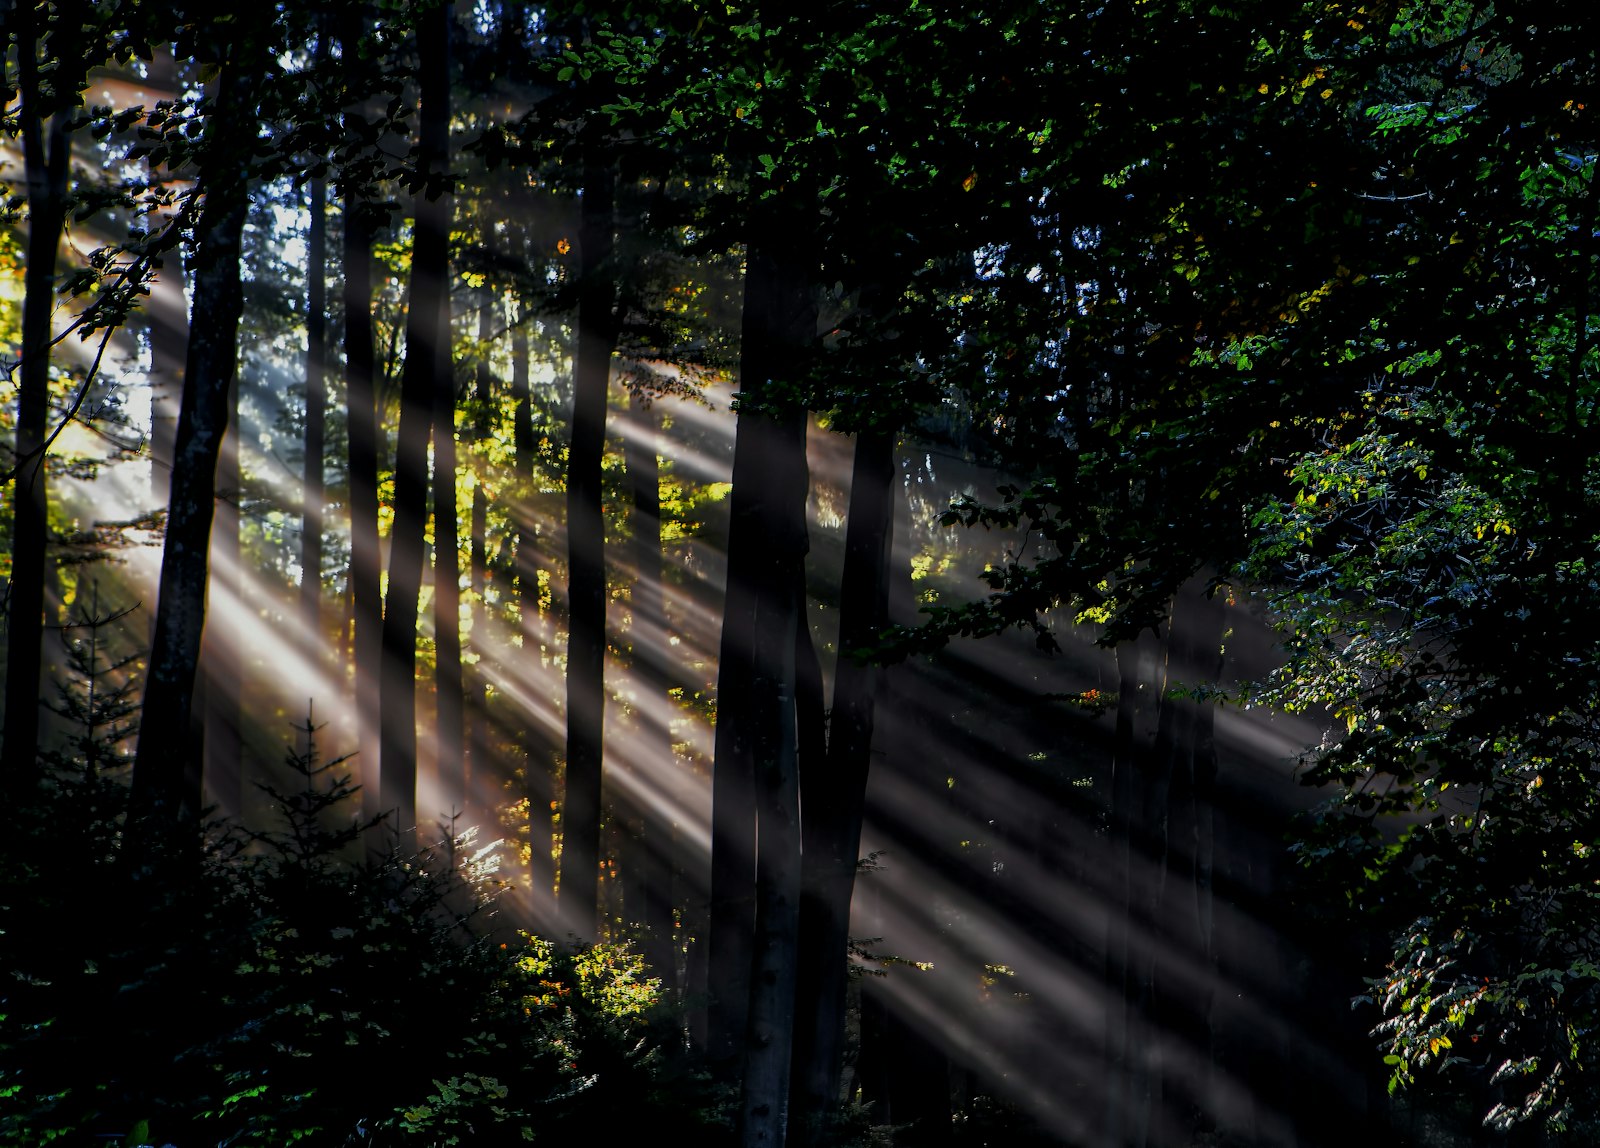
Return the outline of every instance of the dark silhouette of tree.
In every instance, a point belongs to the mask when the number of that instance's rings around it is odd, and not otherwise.
[[[309,180],[309,223],[307,235],[306,408],[302,497],[301,574],[300,601],[306,636],[314,646],[320,645],[322,631],[321,620],[325,481],[324,483],[327,393],[327,175],[318,172]],[[328,34],[325,25],[318,26],[316,56],[319,64],[327,58]]]
[[[567,751],[562,816],[560,903],[564,925],[581,937],[594,936],[598,911],[602,777],[606,595],[601,481],[607,398],[616,334],[616,283],[613,262],[615,215],[615,174],[610,162],[596,154],[585,161],[579,242],[580,271],[574,375],[574,403],[567,475],[568,598],[569,630],[567,669]]]
[[[58,251],[68,208],[71,136],[83,66],[74,53],[83,15],[71,6],[55,13],[30,1],[8,16],[17,20],[17,55],[21,93],[18,115],[29,207],[29,226],[23,289],[21,360],[18,385],[11,567],[7,607],[5,726],[0,749],[0,775],[7,785],[33,776],[39,739],[48,527],[46,442],[49,431],[49,387]]]
[[[237,330],[243,303],[240,275],[241,238],[249,201],[250,162],[257,121],[252,98],[264,72],[267,21],[259,15],[204,29],[212,41],[204,46],[222,63],[204,132],[206,146],[200,177],[202,199],[191,266],[195,297],[176,440],[157,610],[139,743],[133,770],[133,814],[137,820],[150,820],[161,834],[177,829],[199,813],[201,763],[192,753],[193,692],[204,624],[218,460],[228,425],[229,398],[237,363]]]
[[[449,818],[465,810],[465,749],[466,717],[460,629],[460,533],[456,491],[458,456],[455,427],[456,387],[453,359],[449,293],[446,289],[436,350],[440,360],[435,369],[432,486],[436,733],[438,770],[442,793],[448,808],[440,813]]]
[[[448,338],[449,232],[451,208],[448,195],[449,69],[450,14],[442,5],[423,14],[417,29],[421,117],[414,184],[414,235],[395,476],[394,523],[391,533],[390,569],[383,616],[379,711],[381,724],[379,785],[381,808],[393,815],[392,830],[405,834],[416,827],[417,735],[416,718],[416,641],[423,562],[428,478],[428,444],[442,385],[438,377],[449,356],[441,343]]]
[[[845,1040],[850,908],[857,871],[877,708],[882,697],[885,669],[869,655],[887,627],[897,472],[893,437],[885,429],[868,427],[857,434],[841,583],[839,658],[824,752],[802,753],[803,841],[803,883],[799,926],[798,1015],[791,1100],[794,1106],[793,1133],[809,1143],[821,1143],[840,1094]],[[814,715],[800,727],[820,731],[821,681],[814,671]]]

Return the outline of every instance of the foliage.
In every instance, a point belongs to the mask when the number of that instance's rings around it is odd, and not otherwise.
[[[6,990],[0,1038],[0,1139],[19,1145],[45,1144],[70,1134],[143,1133],[177,1142],[200,1138],[239,1144],[341,1144],[358,1135],[377,1143],[470,1144],[498,1125],[520,1140],[541,1137],[626,1101],[640,1130],[668,1115],[693,1127],[700,1090],[661,1054],[668,1025],[636,956],[620,947],[566,950],[532,937],[499,943],[492,928],[495,846],[471,851],[467,838],[411,849],[392,839],[375,860],[361,855],[383,828],[350,820],[352,786],[339,761],[320,762],[309,722],[300,728],[306,746],[286,759],[295,788],[263,787],[278,811],[278,828],[251,833],[216,825],[203,867],[188,887],[153,892],[128,883],[119,827],[127,794],[116,771],[63,767],[35,794],[25,824],[35,828],[7,845],[8,892],[0,943],[15,978]],[[361,1084],[350,1079],[351,1055],[362,1057]]]
[[[1392,939],[1388,971],[1371,986],[1392,1083],[1458,1092],[1498,1130],[1535,1118],[1559,1130],[1595,1106],[1584,1068],[1594,1063],[1600,1011],[1595,854],[1600,818],[1595,796],[1597,586],[1591,573],[1598,526],[1593,453],[1563,445],[1593,419],[1594,139],[1584,100],[1597,72],[1593,53],[1574,54],[1564,19],[1527,23],[1509,10],[1420,5],[1398,10],[1388,30],[1362,39],[1380,65],[1366,119],[1382,151],[1380,208],[1390,247],[1364,326],[1347,331],[1337,352],[1359,380],[1340,414],[1317,421],[1315,447],[1291,459],[1292,491],[1257,508],[1248,574],[1262,581],[1289,634],[1287,663],[1256,697],[1288,708],[1326,710],[1337,723],[1306,774],[1339,794],[1301,853],[1310,865],[1336,867],[1351,899]]]

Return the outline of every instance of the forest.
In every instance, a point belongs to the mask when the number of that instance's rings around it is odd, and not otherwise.
[[[740,1148],[1340,1148],[1600,1143],[1600,192],[1599,18],[1573,0],[1093,0],[516,3],[512,0],[0,0],[5,50],[0,247],[0,678],[0,1146],[635,1144],[649,1138]]]

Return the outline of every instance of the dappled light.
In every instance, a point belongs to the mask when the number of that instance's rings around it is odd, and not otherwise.
[[[0,794],[13,824],[0,843],[0,1144],[419,1145],[678,1139],[728,1148],[1281,1148],[1586,1143],[1599,1136],[1600,804],[1596,452],[1596,62],[1584,14],[1450,4],[1087,4],[738,6],[298,3],[211,10],[25,0],[7,8],[0,252],[0,572],[4,609]]]

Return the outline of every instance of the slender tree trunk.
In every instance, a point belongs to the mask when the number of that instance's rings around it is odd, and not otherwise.
[[[514,502],[514,572],[523,658],[534,662],[540,639],[540,599],[538,551],[539,524],[533,508],[542,503],[535,476],[536,441],[534,435],[527,323],[531,320],[528,310],[519,303],[511,329],[512,363],[513,433],[519,492]],[[524,754],[523,786],[528,805],[530,909],[535,931],[554,931],[554,806],[556,799],[553,742],[535,717],[518,733]]]
[[[797,1014],[805,1021],[797,1031],[793,1095],[803,1144],[821,1144],[827,1139],[826,1120],[839,1105],[844,1039],[850,907],[858,858],[877,705],[883,691],[884,669],[851,653],[875,645],[888,620],[895,470],[892,436],[881,429],[862,431],[856,442],[841,586],[839,650],[825,771],[802,770],[805,878],[801,906],[801,963]]]
[[[446,332],[450,198],[435,182],[447,172],[448,150],[450,9],[441,4],[423,14],[418,27],[420,111],[419,164],[427,179],[417,192],[405,360],[401,377],[401,407],[395,474],[395,496],[387,593],[384,606],[380,700],[380,808],[391,815],[390,829],[403,835],[416,828],[417,731],[416,726],[416,638],[425,547],[428,443],[436,405],[441,338]]]
[[[308,290],[306,392],[300,597],[305,638],[314,656],[323,641],[321,622],[326,402],[327,312],[326,285],[326,178],[314,177],[310,182],[307,269]],[[323,56],[326,36],[319,35],[318,57]]]
[[[470,577],[473,647],[478,659],[470,676],[467,767],[463,776],[464,792],[470,802],[476,780],[490,777],[490,736],[488,720],[488,664],[490,611],[486,602],[490,576],[487,535],[488,492],[481,478],[475,477],[470,518]],[[472,438],[478,444],[492,437],[491,413],[496,391],[488,348],[494,336],[497,296],[486,292],[479,310],[479,357],[476,365]]]
[[[746,1146],[766,1145],[780,1147],[786,1143],[799,953],[799,904],[801,888],[800,785],[795,704],[797,685],[797,632],[803,620],[803,581],[794,578],[788,596],[778,595],[757,618],[754,685],[761,695],[754,703],[763,726],[776,725],[776,735],[758,750],[756,782],[758,828],[755,927],[740,1110],[740,1142]]]
[[[441,301],[442,309],[435,380],[435,421],[433,437],[434,594],[436,725],[440,790],[448,808],[440,812],[452,820],[465,810],[465,700],[460,629],[460,585],[459,522],[456,494],[457,448],[455,433],[456,400],[448,290]]]
[[[595,938],[598,914],[605,636],[604,522],[600,497],[607,395],[615,337],[615,276],[612,264],[614,217],[614,175],[608,163],[596,158],[586,164],[580,233],[581,276],[574,376],[575,393],[567,479],[569,567],[569,634],[567,680],[567,755],[562,820],[561,913],[565,927],[583,938]]]
[[[379,668],[382,662],[382,627],[381,562],[378,518],[379,422],[376,402],[374,342],[372,315],[372,221],[364,204],[348,198],[344,205],[343,252],[343,299],[351,544],[350,573],[357,744],[361,755],[363,817],[370,820],[382,811],[379,771]]]
[[[210,619],[202,640],[199,671],[204,687],[197,692],[197,705],[204,724],[203,742],[204,781],[210,799],[224,815],[242,816],[244,799],[241,682],[243,674],[243,643],[236,616],[226,612]],[[238,426],[238,377],[229,386],[227,426],[217,464],[216,511],[211,533],[211,584],[238,600],[243,590],[240,539],[240,504],[242,480]]]
[[[160,263],[145,308],[149,320],[151,411],[150,453],[151,461],[151,507],[165,510],[170,494],[170,482],[188,336],[188,308],[185,295],[185,274],[181,249],[167,252]],[[179,83],[177,64],[168,46],[155,47],[147,81],[159,98],[175,96]],[[155,602],[147,603],[153,625]]]
[[[65,218],[70,166],[69,112],[62,110],[51,116],[47,129],[39,110],[38,40],[31,23],[38,15],[29,4],[19,20],[18,55],[22,84],[20,113],[29,210],[18,397],[11,578],[9,591],[3,747],[0,751],[0,777],[7,786],[34,777],[39,734],[48,528],[47,470],[43,448],[49,432],[49,370],[58,247]]]
[[[1134,944],[1136,915],[1145,895],[1144,883],[1153,880],[1141,847],[1146,840],[1143,800],[1149,776],[1156,766],[1159,699],[1165,683],[1165,643],[1152,633],[1117,647],[1119,682],[1109,818],[1109,844],[1116,873],[1111,886],[1119,892],[1121,904],[1113,904],[1109,915],[1106,960],[1107,1003],[1105,1112],[1102,1143],[1108,1148],[1120,1148],[1138,1141],[1148,1123],[1149,1085],[1143,985],[1146,955]]]
[[[797,670],[796,635],[802,610],[808,476],[805,449],[806,411],[785,383],[795,383],[815,337],[816,315],[803,232],[777,205],[764,201],[755,206],[747,259],[742,337],[739,420],[735,451],[728,557],[728,582],[720,658],[713,786],[713,842],[709,974],[712,991],[707,1052],[726,1075],[742,1057],[739,1135],[745,1144],[783,1144],[792,1048],[800,884],[796,704]]]
[[[658,443],[659,418],[650,400],[636,393],[632,396],[633,432],[624,438],[624,460],[631,492],[631,547],[634,571],[631,587],[633,669],[640,687],[652,700],[665,701],[669,685],[665,667],[666,620],[662,582],[661,518]],[[631,818],[633,864],[627,874],[632,919],[644,929],[644,957],[669,991],[674,986],[676,965],[672,909],[672,826],[647,802],[638,802]],[[642,727],[637,736],[637,757],[647,781],[654,775],[664,779],[677,769],[668,726],[641,713]]]
[[[194,685],[205,618],[209,542],[214,512],[218,460],[228,420],[229,394],[237,364],[237,330],[243,302],[240,275],[241,239],[248,206],[247,166],[253,131],[249,95],[256,84],[248,68],[230,64],[220,72],[209,135],[212,146],[202,179],[205,192],[193,264],[195,301],[185,370],[185,384],[177,432],[155,628],[132,783],[134,818],[152,820],[158,837],[177,831],[199,812],[200,762],[188,754]],[[242,51],[250,51],[250,36],[244,36]]]
[[[158,269],[147,305],[150,325],[151,361],[151,505],[164,510],[170,495],[170,482],[188,336],[188,309],[185,293],[185,275],[181,253],[174,251],[167,254]]]
[[[1155,984],[1156,1020],[1164,1031],[1201,1053],[1207,1072],[1194,1080],[1169,1072],[1165,1087],[1200,1122],[1193,1132],[1211,1134],[1211,1116],[1219,1107],[1214,1095],[1212,1009],[1216,954],[1212,925],[1211,822],[1217,764],[1214,740],[1215,703],[1205,699],[1187,696],[1163,698],[1163,708],[1172,712],[1164,753],[1170,780],[1165,796],[1165,834],[1154,845],[1161,853],[1163,884],[1152,919],[1166,930],[1164,951],[1173,966]],[[1168,665],[1169,689],[1180,687],[1187,691],[1216,686],[1222,671],[1223,591],[1207,597],[1204,578],[1198,575],[1177,594],[1174,605]]]

